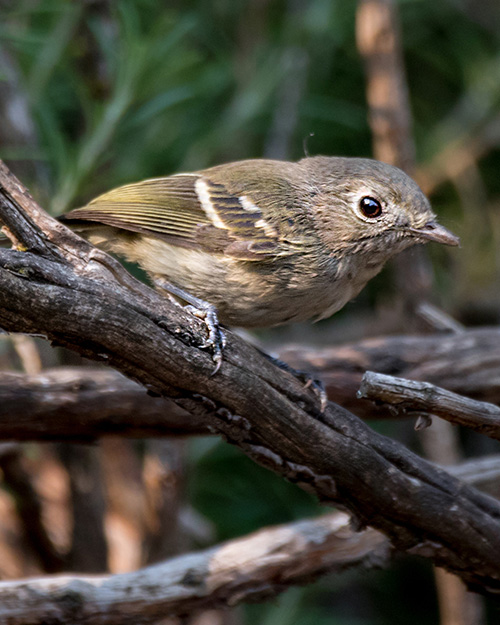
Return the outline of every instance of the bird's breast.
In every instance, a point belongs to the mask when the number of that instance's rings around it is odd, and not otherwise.
[[[292,322],[326,318],[341,308],[351,299],[356,296],[366,283],[381,268],[361,266],[352,261],[341,261],[331,257],[321,258],[312,253],[265,262],[259,261],[243,261],[201,251],[174,246],[158,239],[143,237],[137,240],[136,247],[129,244],[124,251],[115,245],[115,251],[138,263],[151,275],[159,275],[183,290],[214,305],[218,312],[219,320],[225,325],[241,327],[269,327]]]

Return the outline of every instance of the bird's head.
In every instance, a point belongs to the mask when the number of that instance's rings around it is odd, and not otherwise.
[[[372,252],[376,254],[385,253],[389,257],[409,246],[431,241],[454,246],[459,244],[459,238],[438,223],[427,199],[415,181],[398,168],[371,159],[314,157],[301,161],[310,171],[311,189],[315,188],[316,218],[318,222],[318,230],[324,241],[332,251]]]

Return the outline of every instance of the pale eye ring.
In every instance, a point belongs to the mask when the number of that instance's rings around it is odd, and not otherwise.
[[[359,208],[361,213],[364,217],[372,219],[380,217],[382,213],[382,206],[379,200],[375,198],[368,196],[364,196],[359,202]]]

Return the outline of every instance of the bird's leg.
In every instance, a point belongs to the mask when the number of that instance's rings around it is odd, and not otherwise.
[[[179,298],[188,304],[185,308],[195,316],[203,320],[207,328],[208,333],[208,337],[205,342],[201,345],[202,349],[211,349],[213,354],[213,359],[216,364],[212,376],[219,370],[222,362],[222,356],[225,345],[225,336],[219,324],[216,308],[211,304],[200,298],[196,297],[180,288],[173,285],[163,278],[155,277],[154,282],[156,287],[167,292],[171,299]]]
[[[309,372],[298,370],[294,368],[285,362],[257,348],[260,353],[270,361],[281,369],[291,374],[302,382],[303,382],[305,388],[310,388],[315,393],[319,400],[321,413],[325,411],[327,405],[328,399],[323,382],[319,379],[313,377]]]

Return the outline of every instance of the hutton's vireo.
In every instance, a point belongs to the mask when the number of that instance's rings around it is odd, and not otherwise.
[[[216,314],[223,324],[245,327],[261,327],[330,316],[360,292],[369,279],[376,275],[388,259],[409,246],[430,241],[457,246],[458,238],[438,223],[428,201],[416,183],[398,168],[370,159],[315,156],[305,158],[296,163],[270,160],[249,160],[225,164],[196,172],[151,179],[117,188],[98,197],[82,208],[71,211],[61,219],[98,246],[139,264],[157,284],[189,303]]]

